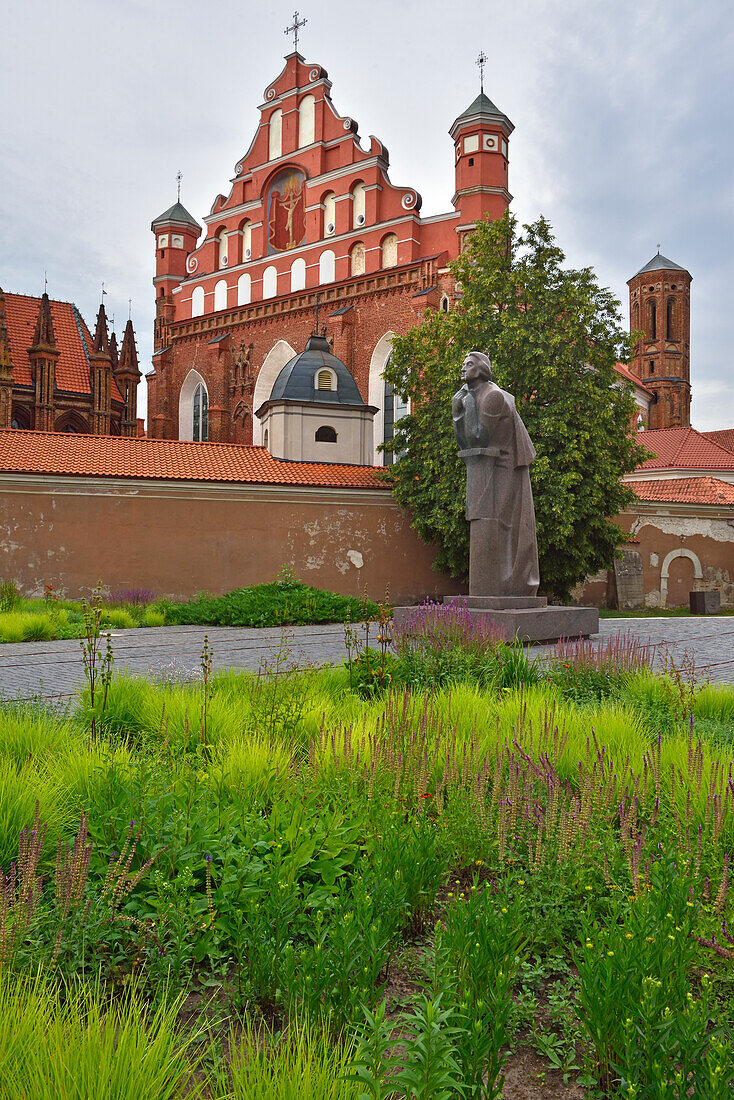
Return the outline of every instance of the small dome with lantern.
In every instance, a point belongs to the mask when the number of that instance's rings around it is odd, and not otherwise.
[[[371,465],[373,449],[373,419],[378,408],[366,404],[352,375],[344,363],[333,354],[325,336],[314,332],[306,342],[305,349],[286,363],[278,375],[268,398],[256,411],[255,415],[261,420],[264,445],[274,457],[285,460]]]

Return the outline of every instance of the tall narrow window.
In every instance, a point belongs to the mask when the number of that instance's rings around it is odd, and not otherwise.
[[[293,261],[290,272],[291,282],[291,292],[299,291],[305,289],[306,277],[306,266],[305,259],[299,257]]]
[[[208,441],[208,395],[205,387],[200,383],[194,392],[193,405],[193,441]]]
[[[242,225],[241,229],[242,239],[242,262],[246,262],[250,260],[252,255],[252,229],[250,220],[246,220]]]
[[[204,315],[205,297],[204,287],[198,286],[192,290],[192,317]]]
[[[352,224],[355,229],[365,224],[366,204],[366,191],[365,184],[360,181],[353,186],[352,191]]]
[[[329,249],[321,253],[319,260],[319,282],[323,284],[335,281],[335,253]]]
[[[271,265],[265,269],[263,274],[262,291],[263,299],[268,298],[275,297],[277,293],[277,271],[276,267]]]
[[[227,308],[227,284],[226,280],[220,280],[215,284],[214,295],[214,307],[215,311],[224,310]]]
[[[350,251],[350,274],[353,276],[362,275],[365,271],[365,245],[361,242],[356,242]]]
[[[243,273],[240,277],[237,284],[238,294],[238,305],[245,305],[251,303],[251,277],[249,273]]]
[[[675,339],[674,332],[674,299],[670,297],[667,301],[666,314],[666,337],[669,341]]]
[[[228,267],[228,235],[226,230],[222,230],[219,235],[218,240],[218,268]]]
[[[332,236],[335,232],[336,211],[335,200],[335,192],[328,192],[323,199],[323,236]]]
[[[269,160],[278,159],[282,154],[282,110],[278,109],[273,111],[270,117],[269,130]]]
[[[298,110],[298,139],[299,149],[314,142],[315,138],[315,100],[313,95],[305,95],[300,103]]]
[[[399,420],[409,413],[409,402],[396,393],[390,383],[385,380],[384,387],[384,415],[383,442],[387,443],[393,440],[394,436],[395,426]],[[384,465],[392,465],[401,454],[396,455],[393,451],[388,451],[383,454]],[[385,365],[389,365],[389,357]]]
[[[397,265],[397,257],[398,239],[396,234],[389,234],[382,240],[382,266],[385,268],[390,268]]]
[[[649,320],[649,339],[657,339],[657,304],[653,301],[648,302]]]

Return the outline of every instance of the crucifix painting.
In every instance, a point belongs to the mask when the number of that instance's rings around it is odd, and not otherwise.
[[[271,183],[268,195],[268,252],[283,251],[298,247],[303,241],[305,234],[305,175],[296,169],[291,168],[279,174]]]

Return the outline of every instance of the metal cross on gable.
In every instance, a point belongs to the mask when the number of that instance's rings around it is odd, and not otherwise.
[[[476,61],[476,63],[480,70],[480,93],[483,93],[484,87],[483,81],[484,79],[484,68],[487,62],[487,57],[483,51],[480,51]]]
[[[182,172],[179,170],[176,176],[177,186],[177,202],[180,202],[181,186],[182,176]]]
[[[294,20],[293,25],[285,29],[284,33],[287,35],[294,34],[294,48],[295,52],[298,52],[298,43],[299,29],[304,26],[309,21],[305,18],[299,21],[299,12],[296,10],[293,17]]]

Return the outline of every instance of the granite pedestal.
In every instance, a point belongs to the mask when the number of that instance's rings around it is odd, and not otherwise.
[[[446,597],[444,602],[461,604],[469,609],[471,616],[488,622],[493,621],[503,628],[509,641],[516,638],[520,642],[554,642],[561,638],[574,638],[587,637],[599,631],[599,613],[597,608],[586,607],[548,606],[545,597],[466,596],[462,597]],[[395,607],[394,620],[398,625],[415,609],[408,607]]]

